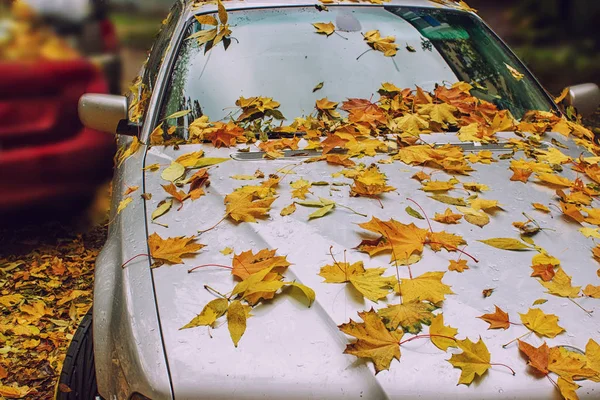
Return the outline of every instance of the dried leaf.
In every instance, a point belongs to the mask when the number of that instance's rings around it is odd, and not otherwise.
[[[436,336],[432,336],[431,339],[432,343],[441,350],[446,351],[451,347],[457,347],[457,341],[449,339],[447,338],[454,338],[458,331],[457,329],[449,326],[445,326],[444,323],[443,314],[437,314],[431,321],[431,325],[429,331],[430,335],[438,335]],[[444,336],[446,337],[439,337]]]
[[[288,206],[282,209],[281,213],[279,214],[282,216],[287,216],[293,214],[296,210],[296,205],[297,204],[293,203]]]
[[[489,246],[504,250],[516,251],[531,250],[533,249],[526,244],[518,240],[509,238],[496,238],[492,239],[484,240],[479,240],[479,241]]]
[[[335,25],[331,22],[327,23],[315,23],[311,24],[316,28],[316,33],[321,34],[328,36],[332,35],[335,31]],[[315,91],[317,90],[313,90],[313,92]]]
[[[199,250],[206,246],[202,244],[194,243],[196,239],[195,237],[179,237],[163,239],[156,233],[154,233],[148,237],[148,244],[152,258],[172,264],[179,264],[183,262],[182,257],[195,255],[194,254]]]
[[[485,314],[479,317],[477,317],[489,323],[490,325],[488,329],[508,329],[510,326],[509,315],[497,306],[495,306],[496,310],[494,314]]]
[[[227,315],[228,329],[230,333],[231,338],[236,348],[238,344],[246,329],[246,320],[247,318],[245,309],[241,302],[235,299],[229,306],[227,310]]]
[[[213,326],[217,319],[224,315],[227,311],[229,304],[227,300],[223,298],[217,298],[217,299],[210,301],[203,309],[199,315],[195,317],[187,324],[180,328],[180,330],[192,328],[202,326]]]
[[[156,210],[152,213],[151,217],[152,221],[153,221],[161,216],[165,214],[171,209],[173,202],[172,200],[167,200],[160,203],[159,204]]]
[[[399,288],[399,292],[405,302],[418,301],[428,301],[434,304],[442,302],[445,298],[445,294],[454,294],[449,286],[441,282],[446,272],[427,272],[413,279],[402,279]]]
[[[420,213],[412,208],[412,207],[408,206],[405,210],[407,213],[407,214],[413,217],[418,219],[423,220],[425,219]]]
[[[448,361],[456,368],[460,368],[462,371],[459,379],[458,384],[463,384],[470,385],[473,381],[476,375],[480,377],[484,375],[487,370],[491,368],[490,361],[490,354],[481,337],[477,343],[473,343],[468,338],[464,340],[457,340],[456,342],[459,349],[464,351],[460,354],[453,354],[451,358]]]
[[[422,324],[430,325],[434,316],[432,312],[437,308],[433,304],[426,302],[415,301],[394,305],[389,305],[385,308],[376,311],[384,321],[387,328],[393,331],[400,327],[405,331],[412,334],[418,334],[422,329]]]
[[[558,317],[552,314],[545,314],[542,310],[535,308],[530,308],[526,314],[519,314],[523,323],[527,328],[541,336],[544,336],[552,338],[565,331],[563,328],[558,325]]]
[[[343,324],[337,327],[343,332],[358,339],[347,346],[344,352],[346,354],[351,354],[357,357],[370,359],[374,363],[376,374],[384,370],[388,370],[393,359],[400,360],[400,348],[399,343],[403,336],[403,331],[388,331],[383,321],[373,309],[367,312],[359,312],[358,315],[362,318],[364,322],[358,323],[351,320],[349,323]]]

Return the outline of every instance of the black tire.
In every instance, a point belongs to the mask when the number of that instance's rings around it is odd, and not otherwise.
[[[95,400],[98,395],[97,388],[93,347],[92,316],[92,309],[83,318],[71,342],[64,362],[63,367],[58,383],[56,400]]]

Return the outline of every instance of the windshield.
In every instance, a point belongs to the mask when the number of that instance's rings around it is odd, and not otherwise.
[[[212,121],[225,121],[235,118],[236,102],[240,97],[260,96],[273,99],[281,104],[279,110],[288,121],[312,113],[317,100],[324,98],[337,102],[352,98],[373,99],[383,82],[389,82],[400,88],[420,88],[431,92],[439,85],[449,86],[461,81],[469,83],[473,86],[471,94],[509,111],[519,120],[527,110],[552,110],[553,106],[543,91],[522,65],[478,19],[467,13],[443,9],[404,7],[367,7],[329,6],[329,12],[323,12],[312,6],[287,8],[229,11],[230,40],[208,49],[193,39],[184,40],[177,58],[161,113],[161,120],[181,110],[191,110],[182,123],[181,119],[167,121],[168,125],[177,126],[178,135],[186,136],[186,126],[204,114]],[[393,36],[398,47],[397,55],[390,57],[366,46],[364,34],[377,29],[382,37]],[[336,32],[330,35],[317,34],[313,23],[326,23],[332,21]],[[195,21],[189,27],[185,37],[213,27]]]

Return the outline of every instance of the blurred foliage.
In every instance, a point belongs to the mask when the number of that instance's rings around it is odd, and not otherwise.
[[[509,13],[509,22],[514,28],[509,38],[518,54],[532,69],[537,76],[549,90],[556,93],[564,86],[590,81],[600,82],[600,36],[597,25],[600,18],[600,2],[583,0],[523,0],[513,6]]]
[[[115,25],[119,37],[122,45],[126,47],[138,50],[149,50],[153,43],[161,25],[164,15],[135,12],[116,11],[111,14],[111,19]]]

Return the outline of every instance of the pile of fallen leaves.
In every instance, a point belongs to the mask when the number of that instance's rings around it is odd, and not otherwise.
[[[80,57],[79,53],[74,49],[68,45],[66,41],[53,32],[51,28],[43,24],[33,10],[22,0],[17,0],[12,3],[10,17],[0,21],[2,25],[0,32],[0,60],[9,61],[65,60],[72,60]]]
[[[67,349],[81,319],[91,307],[94,263],[106,235],[106,227],[100,226],[85,234],[74,234],[71,227],[55,224],[44,226],[32,224],[23,227],[0,230],[1,247],[0,264],[0,397],[11,398],[46,399],[52,398]]]

